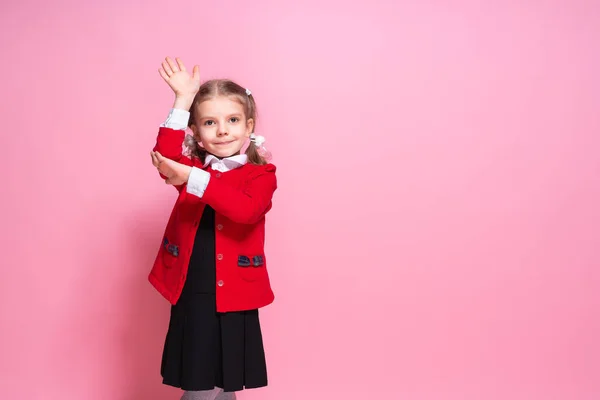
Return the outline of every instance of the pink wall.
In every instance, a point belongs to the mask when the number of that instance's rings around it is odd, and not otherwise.
[[[600,52],[600,5],[593,0],[505,2],[447,1],[390,1],[116,2],[14,2],[1,5],[2,97],[3,196],[0,295],[0,399],[123,400],[178,399],[178,391],[160,384],[159,366],[169,307],[145,280],[176,194],[158,179],[148,154],[173,98],[156,70],[166,54],[200,65],[203,78],[229,76],[252,89],[262,112],[257,130],[266,136],[278,166],[280,187],[268,220],[268,251],[277,300],[262,312],[271,386],[239,395],[242,400],[361,399],[444,400],[588,400],[600,398],[600,228],[600,112]]]

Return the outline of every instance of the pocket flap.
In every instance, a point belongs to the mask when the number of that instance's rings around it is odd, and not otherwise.
[[[249,256],[243,255],[239,255],[238,258],[238,266],[243,267],[248,267],[252,266],[257,267],[264,265],[264,256],[262,255],[256,255],[251,258]]]

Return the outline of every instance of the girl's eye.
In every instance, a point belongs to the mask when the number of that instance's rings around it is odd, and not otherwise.
[[[209,125],[208,126],[212,125],[211,123],[215,122],[211,120],[207,120],[205,123],[205,125]]]
[[[233,117],[229,120],[234,123],[239,121],[239,118],[235,117]]]

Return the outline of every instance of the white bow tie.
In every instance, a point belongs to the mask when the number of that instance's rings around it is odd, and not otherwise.
[[[226,172],[239,167],[247,163],[247,156],[244,154],[232,156],[226,158],[220,159],[210,154],[208,154],[205,159],[204,168],[209,165],[215,170],[221,172]]]

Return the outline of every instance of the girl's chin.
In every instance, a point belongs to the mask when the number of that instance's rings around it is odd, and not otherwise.
[[[241,149],[236,148],[230,144],[231,145],[215,146],[211,146],[211,149],[208,149],[208,152],[218,157],[222,158],[229,157],[234,155],[239,154],[239,153]]]

